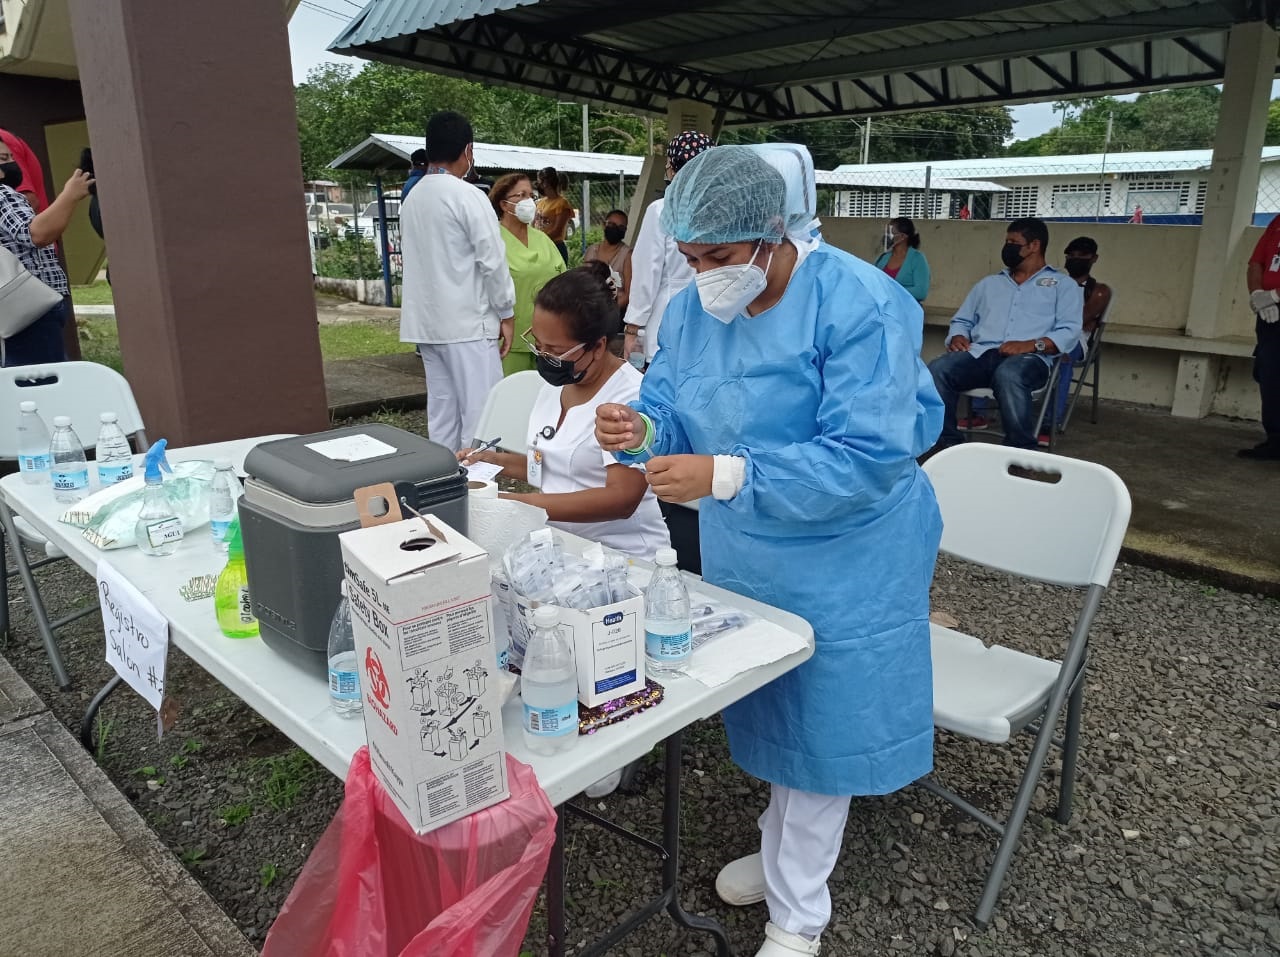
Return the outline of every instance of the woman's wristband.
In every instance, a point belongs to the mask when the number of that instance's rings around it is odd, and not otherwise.
[[[638,455],[648,451],[652,446],[654,438],[654,427],[651,419],[645,413],[639,413],[640,417],[643,421],[645,426],[645,433],[644,438],[640,446],[636,448],[623,450],[626,454],[633,455]]]

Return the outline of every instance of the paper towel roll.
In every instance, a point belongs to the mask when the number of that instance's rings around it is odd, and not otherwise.
[[[484,498],[472,495],[469,500],[468,537],[495,558],[501,557],[510,545],[526,536],[530,532],[546,525],[547,513],[543,509],[510,499]]]
[[[470,499],[497,499],[498,495],[498,488],[497,484],[491,481],[470,480],[468,483],[469,495]]]

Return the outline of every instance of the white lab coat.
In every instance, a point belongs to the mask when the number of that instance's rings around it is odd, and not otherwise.
[[[665,201],[661,197],[649,205],[634,244],[631,259],[631,282],[626,317],[627,323],[642,327],[646,361],[651,361],[658,348],[658,331],[667,306],[671,299],[694,279],[695,273],[678,249],[675,240],[661,228],[660,220]]]
[[[424,176],[402,203],[400,214],[403,254],[403,283],[400,338],[405,343],[442,344],[498,339],[500,321],[513,315],[515,294],[496,215],[483,191],[449,173]]]

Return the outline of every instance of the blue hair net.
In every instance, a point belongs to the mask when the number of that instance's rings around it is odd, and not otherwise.
[[[678,242],[711,244],[762,241],[779,244],[787,231],[787,187],[783,176],[755,150],[746,146],[719,146],[696,156],[681,169],[666,192],[660,225]]]

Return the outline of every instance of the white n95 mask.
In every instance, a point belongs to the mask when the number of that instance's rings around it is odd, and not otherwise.
[[[518,220],[525,224],[529,224],[533,222],[536,217],[537,209],[535,200],[529,198],[521,200],[514,205],[514,213]]]
[[[754,263],[761,249],[758,245],[749,263],[723,266],[698,274],[695,280],[700,300],[704,310],[723,323],[730,323],[763,292],[767,285],[767,272],[773,257],[773,250],[763,270]]]

